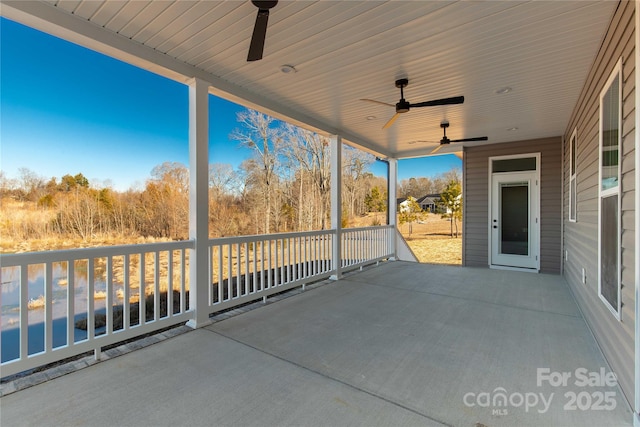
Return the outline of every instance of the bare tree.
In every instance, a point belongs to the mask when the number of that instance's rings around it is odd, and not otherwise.
[[[186,238],[188,234],[188,191],[189,187],[188,180],[188,170],[184,165],[174,162],[166,162],[152,169],[152,179],[148,180],[144,190],[140,195],[138,206],[138,213],[140,221],[140,230],[143,235],[148,235],[178,239]]]
[[[317,215],[311,215],[310,219],[313,225],[313,216],[318,219],[320,229],[327,229],[327,218],[330,207],[330,144],[328,138],[318,134],[286,123],[283,130],[286,142],[284,152],[289,161],[290,169],[298,169],[298,217],[299,229],[302,229],[303,211],[304,207],[311,204],[304,201],[304,196],[318,199],[316,204],[318,208]],[[304,191],[306,177],[312,185],[310,191]]]
[[[22,190],[24,199],[32,201],[36,201],[40,196],[40,191],[45,187],[46,179],[27,168],[18,168],[19,177],[18,180],[20,189]]]
[[[362,214],[366,212],[365,197],[369,190],[365,183],[372,178],[372,174],[368,170],[369,166],[375,161],[375,157],[368,153],[345,145],[343,148],[343,161],[342,165],[343,179],[343,205],[346,210],[347,217],[351,217]]]
[[[279,165],[279,152],[282,140],[278,129],[273,127],[274,118],[251,109],[237,113],[237,119],[242,125],[242,129],[237,129],[232,132],[231,138],[238,141],[244,146],[249,148],[254,152],[253,162],[244,162],[244,168],[256,186],[261,190],[263,195],[264,233],[269,234],[271,230],[271,223],[274,212],[275,187]]]
[[[158,182],[163,182],[172,186],[173,189],[183,194],[189,194],[189,169],[181,163],[177,162],[166,162],[154,167],[151,172],[152,179]]]
[[[93,237],[96,231],[98,224],[99,206],[95,193],[87,190],[67,193],[62,195],[58,202],[59,209],[56,219],[56,225],[61,232],[70,234],[81,238],[86,241]]]
[[[241,185],[239,176],[231,164],[223,163],[213,163],[209,165],[209,189],[212,191],[213,195],[239,194]]]
[[[0,170],[0,196],[4,197],[5,196],[12,193],[16,190],[18,184],[15,179],[8,178],[4,171]]]
[[[407,197],[411,196],[417,198],[430,194],[436,193],[434,183],[431,178],[427,177],[412,177],[412,178],[401,180],[398,186],[398,197]]]
[[[447,187],[451,182],[460,183],[462,182],[461,174],[462,176],[460,169],[458,168],[453,168],[448,171],[443,173],[441,176],[443,180],[447,183]]]

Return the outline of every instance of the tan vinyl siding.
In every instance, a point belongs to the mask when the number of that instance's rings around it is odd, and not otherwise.
[[[567,157],[569,153],[569,137],[577,127],[577,223],[568,222],[568,210],[563,208],[564,228],[564,248],[569,254],[564,266],[564,274],[608,362],[616,374],[624,394],[629,402],[634,402],[634,380],[635,268],[634,259],[635,255],[634,228],[635,169],[634,158],[635,118],[634,2],[621,2],[612,19],[609,29],[593,65],[565,133],[564,196],[565,207],[568,202],[569,164]],[[598,296],[598,213],[599,196],[598,192],[599,132],[599,95],[617,62],[622,56],[622,145],[620,149],[621,250],[622,301],[621,320],[617,320]],[[581,280],[583,267],[586,273],[586,285]]]
[[[463,257],[465,266],[488,266],[488,229],[489,225],[488,214],[489,158],[496,156],[536,153],[541,153],[540,171],[540,272],[560,274],[561,260],[561,203],[562,199],[561,180],[561,139],[556,137],[537,140],[487,145],[465,148],[464,176],[465,211]]]

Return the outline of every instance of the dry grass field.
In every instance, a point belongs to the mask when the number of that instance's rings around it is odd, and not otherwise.
[[[97,235],[87,240],[76,238],[63,238],[52,234],[49,229],[49,225],[52,219],[52,212],[22,203],[4,200],[0,205],[0,253],[14,253],[128,244],[161,242],[169,239],[160,239],[129,236],[105,236]],[[462,240],[460,235],[456,238],[450,238],[450,222],[445,219],[441,219],[439,215],[430,214],[420,223],[413,223],[412,228],[412,233],[409,237],[409,224],[399,226],[401,232],[416,255],[420,262],[457,265],[461,265],[461,256]],[[385,214],[381,213],[373,214],[353,219],[348,224],[352,227],[361,227],[386,223]],[[462,225],[458,222],[458,229],[462,230]]]
[[[450,238],[450,229],[451,223],[445,219],[441,219],[439,215],[430,215],[420,224],[413,223],[411,238],[408,233],[409,227],[408,223],[400,226],[400,230],[420,262],[427,263],[457,265],[461,265],[462,261],[462,238],[460,232],[457,238]],[[460,222],[458,222],[458,230],[461,231],[462,227]]]
[[[446,219],[441,219],[440,215],[430,214],[420,223],[413,223],[411,236],[409,238],[409,224],[404,224],[399,227],[400,231],[420,262],[427,263],[455,265],[461,265],[462,261],[462,239],[461,235],[462,225],[458,220],[458,227],[459,233],[457,238],[450,238],[450,229],[451,223]],[[365,217],[359,218],[350,225],[358,227],[371,225],[375,222],[380,222],[384,223],[383,214],[370,214]],[[374,215],[379,215],[376,221]]]

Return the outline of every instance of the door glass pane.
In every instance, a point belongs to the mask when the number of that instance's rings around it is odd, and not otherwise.
[[[500,254],[524,255],[527,256],[529,252],[529,206],[528,183],[519,183],[501,184],[500,191],[501,210],[500,229]]]
[[[508,172],[531,171],[536,171],[536,157],[531,157],[529,158],[518,158],[498,160],[492,160],[492,172],[495,173]]]
[[[617,313],[618,309],[619,288],[618,283],[618,194],[601,199],[601,283],[601,294],[609,303]]]

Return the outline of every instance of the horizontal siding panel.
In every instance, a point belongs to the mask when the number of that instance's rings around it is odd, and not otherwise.
[[[616,373],[625,396],[629,402],[633,402],[635,307],[635,236],[630,227],[635,227],[635,180],[635,167],[633,163],[635,130],[635,64],[633,58],[635,49],[634,22],[634,2],[621,2],[612,20],[609,30],[591,70],[565,133],[564,156],[569,156],[568,142],[574,127],[578,127],[577,179],[578,223],[565,222],[563,238],[565,250],[570,254],[564,268],[564,275],[574,295],[608,362]],[[621,184],[621,247],[622,299],[621,322],[615,318],[598,295],[598,272],[599,140],[599,95],[620,57],[623,57],[622,109]],[[565,184],[563,199],[568,202],[568,175],[565,170],[563,177]],[[582,283],[582,269],[586,270],[587,284]],[[564,167],[569,168],[566,161]]]
[[[464,253],[465,265],[488,266],[488,217],[489,157],[533,153],[540,153],[541,157],[540,207],[541,211],[540,222],[540,271],[546,273],[560,273],[561,265],[562,189],[562,158],[561,154],[562,144],[560,138],[547,138],[539,140],[496,144],[465,148],[464,176],[465,182],[465,236]]]
[[[634,204],[635,200],[635,191],[636,190],[632,189],[625,192],[621,200],[621,205],[623,213],[627,212],[632,216],[623,218],[623,226],[625,229],[629,229],[629,227],[633,227],[634,219],[632,215],[635,208]],[[627,178],[631,181],[635,177],[631,176]]]

